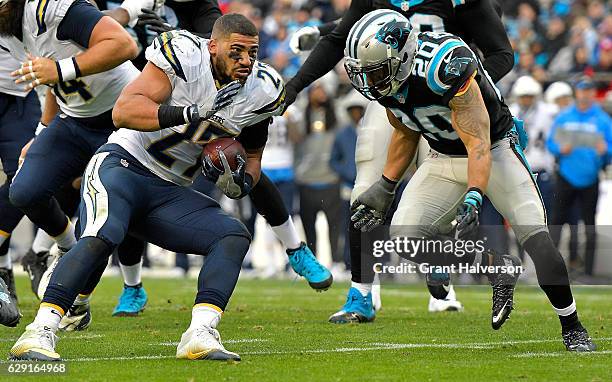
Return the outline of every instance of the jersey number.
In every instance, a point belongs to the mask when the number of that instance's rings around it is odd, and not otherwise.
[[[450,119],[447,117],[448,113],[448,109],[441,106],[430,106],[428,107],[414,108],[414,116],[423,134],[426,135],[435,140],[445,139],[446,140],[457,140],[459,137],[453,128]]]
[[[175,146],[184,141],[193,141],[198,130],[198,124],[191,123],[183,133],[175,132],[162,138],[159,140],[154,142],[147,148],[147,152],[163,165],[168,168],[172,167],[176,160],[176,159],[169,154],[168,151]],[[200,166],[199,160],[195,164],[187,168],[182,174],[185,177],[192,179]]]
[[[63,103],[67,103],[66,101],[66,97],[71,96],[77,94],[86,102],[90,101],[93,97],[91,93],[87,89],[87,85],[81,80],[70,80],[72,81],[60,82],[54,86],[54,91],[56,95]]]
[[[281,80],[279,79],[275,79],[274,76],[267,71],[265,66],[260,63],[258,63],[257,72],[257,78],[259,78],[265,81],[267,77],[272,82],[276,89],[279,89],[280,84]]]

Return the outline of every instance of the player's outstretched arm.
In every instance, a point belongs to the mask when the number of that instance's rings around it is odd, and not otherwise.
[[[143,131],[155,131],[160,129],[159,112],[160,105],[171,95],[172,87],[169,79],[166,73],[149,61],[140,75],[124,88],[113,110],[113,120],[116,127],[121,128],[128,128]]]
[[[400,122],[394,114],[387,109],[387,114],[389,121],[394,128],[387,154],[387,160],[382,174],[387,178],[393,181],[399,181],[414,158],[420,137],[420,133],[410,129]]]
[[[482,191],[486,190],[489,178],[491,167],[491,161],[490,122],[488,113],[479,88],[473,77],[457,95],[450,100],[449,105],[451,109],[451,121],[453,127],[464,144],[466,148],[468,156],[468,188],[476,188]]]

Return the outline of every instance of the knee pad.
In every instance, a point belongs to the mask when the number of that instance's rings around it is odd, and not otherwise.
[[[17,178],[11,183],[9,191],[9,199],[12,205],[16,207],[21,209],[26,208],[30,206],[39,202],[42,198],[42,194],[38,188],[34,185],[27,184],[21,181]]]

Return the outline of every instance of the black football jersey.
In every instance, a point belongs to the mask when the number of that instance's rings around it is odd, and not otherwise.
[[[513,126],[513,118],[499,91],[483,67],[476,54],[460,39],[448,33],[425,32],[419,34],[418,46],[415,58],[413,70],[404,85],[397,94],[378,100],[381,104],[389,109],[406,127],[421,133],[433,149],[446,155],[467,155],[466,148],[451,124],[451,111],[448,105],[450,100],[461,91],[468,80],[473,77],[479,87],[490,118],[490,137],[492,143],[501,139]]]

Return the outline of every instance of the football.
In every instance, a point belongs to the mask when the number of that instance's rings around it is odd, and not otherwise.
[[[216,139],[208,143],[204,146],[202,155],[204,156],[208,155],[216,168],[223,169],[223,165],[218,154],[219,151],[222,151],[227,159],[229,165],[233,172],[238,167],[237,156],[239,153],[242,158],[246,160],[246,152],[240,142],[233,138],[225,137]]]

